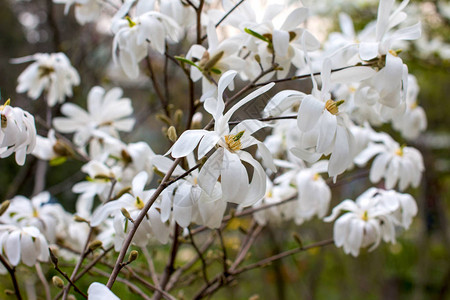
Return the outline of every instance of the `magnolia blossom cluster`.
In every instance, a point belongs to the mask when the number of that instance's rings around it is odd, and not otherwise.
[[[77,223],[46,191],[30,199],[15,196],[0,221],[0,248],[14,267],[21,261],[28,266],[48,259],[47,246],[54,243],[81,251],[90,227],[95,227],[96,238],[119,251],[137,219],[142,220],[131,243],[144,248],[150,243],[167,243],[175,225],[183,228],[198,225],[219,229],[227,209],[234,206],[239,211],[253,208],[255,221],[261,225],[292,220],[299,225],[315,217],[334,224],[335,245],[356,257],[364,247],[376,248],[381,241],[395,242],[397,228],[409,228],[418,206],[410,195],[397,192],[419,185],[424,167],[422,156],[415,148],[399,144],[387,134],[372,129],[389,122],[407,141],[416,138],[426,127],[425,113],[417,103],[418,85],[399,55],[398,42],[420,37],[420,24],[405,26],[407,0],[395,7],[395,0],[380,0],[377,19],[357,34],[348,15],[340,15],[341,32],[332,33],[323,44],[305,26],[311,12],[305,7],[295,7],[287,15],[282,4],[267,5],[261,19],[249,2],[244,2],[222,22],[228,31],[219,31],[218,22],[234,4],[230,1],[223,1],[224,10],[206,9],[197,17],[193,7],[178,1],[155,1],[139,0],[122,2],[111,22],[113,60],[132,80],[140,75],[140,61],[169,54],[167,50],[172,44],[187,40],[189,47],[172,59],[182,67],[193,83],[200,82],[202,92],[198,106],[211,121],[202,129],[187,129],[179,135],[173,132],[169,137],[173,144],[166,154],[156,154],[145,140],[126,144],[121,138],[121,133],[132,131],[136,121],[133,115],[133,103],[119,87],[105,88],[94,85],[87,96],[86,109],[68,101],[61,106],[61,116],[54,118],[47,137],[37,136],[32,115],[8,104],[1,106],[0,154],[3,158],[15,151],[18,164],[24,164],[26,152],[41,159],[62,163],[67,159],[78,159],[84,162],[81,170],[87,178],[73,185],[72,192],[79,195],[76,204]],[[33,55],[26,59],[35,61],[19,76],[17,92],[26,92],[31,99],[36,99],[45,91],[48,106],[52,106],[72,95],[72,87],[79,84],[78,74],[63,53]],[[375,184],[384,184],[384,189],[370,188],[354,201],[346,200],[335,206],[329,216],[332,191],[328,183],[339,182],[341,174],[357,167],[364,167],[371,161],[369,180]],[[96,1],[58,1],[66,4],[66,12],[73,3],[79,24],[94,21],[100,13],[101,4]],[[275,80],[290,80],[294,71],[302,78],[311,78],[312,91],[284,90],[274,93]],[[273,94],[261,113],[237,120],[239,111],[260,101]],[[190,33],[200,18],[206,37],[204,43],[196,43]],[[154,177],[167,175],[170,179],[163,189],[150,186]],[[231,97],[239,79],[246,84],[248,93]],[[90,295],[100,295],[104,287],[98,284],[90,287]],[[71,140],[63,134],[73,134]],[[284,22],[275,22],[281,16]]]

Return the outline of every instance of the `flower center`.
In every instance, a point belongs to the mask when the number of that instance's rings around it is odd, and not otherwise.
[[[240,140],[243,135],[245,131],[246,130],[243,130],[234,135],[227,135],[223,138],[225,138],[225,141],[228,147],[232,152],[240,150],[242,146]]]
[[[313,180],[316,181],[320,179],[322,177],[317,173],[316,172],[313,176]]]
[[[326,109],[333,115],[337,115],[339,112],[338,107],[345,102],[343,101],[345,100],[334,101],[330,99],[326,101],[325,105],[325,109]]]
[[[361,216],[362,220],[367,221],[368,221],[368,212],[366,211],[364,211],[362,217]]]
[[[125,18],[128,22],[129,27],[131,28],[137,25],[129,16],[126,16]]]
[[[405,146],[406,145],[402,145],[400,148],[396,149],[395,154],[401,157],[402,155],[403,157],[404,152],[403,150]]]
[[[144,208],[144,202],[139,198],[141,197],[136,197],[135,206],[137,208],[140,210]]]

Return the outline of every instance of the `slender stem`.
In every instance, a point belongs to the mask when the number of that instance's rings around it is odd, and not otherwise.
[[[159,286],[159,282],[155,268],[152,257],[151,256],[146,247],[141,247],[143,253],[147,261],[149,268],[150,274],[154,284],[157,286]]]
[[[200,260],[202,264],[202,273],[205,283],[207,283],[208,285],[209,282],[207,274],[207,267],[206,262],[203,256],[203,254],[195,243],[194,238],[191,232],[190,228],[188,228],[189,235],[191,243],[197,253],[198,257]]]
[[[149,72],[150,79],[151,79],[154,89],[161,103],[163,109],[165,113],[168,117],[170,117],[170,113],[168,109],[168,104],[161,90],[158,82],[155,75],[150,57],[150,55],[147,55],[146,58],[147,67]]]
[[[149,297],[138,287],[129,281],[120,277],[116,278],[116,281],[123,283],[128,287],[134,292],[144,299],[146,300],[150,300],[150,297]],[[109,275],[108,273],[101,270],[95,267],[94,266],[93,271],[103,276],[108,277]]]
[[[15,274],[15,268],[10,266],[6,259],[1,255],[0,256],[0,261],[7,270],[10,275],[13,285],[15,293],[16,296],[18,300],[21,300],[22,298],[18,284]]]
[[[202,41],[201,30],[201,15],[205,0],[200,0],[200,2],[198,7],[196,10],[196,18],[197,24],[196,28],[197,32],[197,44],[199,44],[200,45]]]
[[[233,271],[232,273],[233,275],[237,275],[246,271],[267,265],[274,261],[305,251],[309,249],[321,247],[329,245],[333,243],[334,241],[333,239],[329,239],[327,240],[326,240],[311,244],[306,246],[293,249],[285,251],[267,258],[261,260],[255,263],[247,265],[239,269]]]
[[[141,211],[137,218],[136,218],[130,231],[127,235],[124,241],[123,245],[116,262],[113,270],[111,274],[107,283],[107,287],[111,289],[111,288],[119,273],[121,264],[129,247],[134,236],[139,226],[147,214],[150,208],[164,189],[166,188],[168,180],[178,164],[181,162],[182,158],[177,158],[169,170],[166,174],[161,183],[155,191],[152,196]]]
[[[228,258],[227,257],[227,253],[221,230],[222,229],[218,229],[215,231],[217,231],[220,243],[222,250],[223,269],[223,274],[228,274],[228,267],[227,262]]]
[[[321,72],[315,72],[315,73],[296,76],[280,79],[274,80],[270,80],[265,82],[254,84],[254,87],[257,87],[262,86],[269,83],[277,83],[290,81],[297,80],[307,79],[311,78],[311,75],[316,76],[321,75]],[[331,72],[335,72],[351,68],[359,66],[371,66],[370,65],[363,65],[355,65],[343,67],[335,69],[332,69]]]
[[[40,263],[37,262],[35,265],[36,272],[40,281],[41,281],[42,285],[43,285],[46,297],[47,300],[51,300],[51,295],[50,288],[44,274],[41,266]]]
[[[174,265],[179,246],[179,240],[178,238],[180,230],[181,229],[178,224],[176,224],[174,230],[173,239],[170,258],[166,266],[162,277],[160,286],[161,290],[165,290],[165,288],[168,283],[171,276],[175,269],[174,270]],[[153,297],[153,299],[157,300],[161,298],[161,293],[157,291]]]
[[[72,286],[73,286],[76,292],[77,292],[85,298],[87,299],[87,295],[80,290],[75,284],[71,278],[64,272],[61,270],[56,262],[54,262],[54,266],[55,270],[59,272],[69,283],[68,286],[69,288],[65,287],[64,290],[64,292],[63,299],[65,295],[68,291],[71,285]]]

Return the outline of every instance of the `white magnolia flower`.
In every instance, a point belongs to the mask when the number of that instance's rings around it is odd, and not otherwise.
[[[417,104],[417,98],[419,91],[419,86],[416,79],[413,75],[409,74],[408,79],[408,87],[406,99],[406,109],[403,115],[397,117],[392,119],[393,127],[397,130],[399,130],[403,137],[411,140],[417,138],[421,132],[425,131],[427,124],[427,120],[426,115],[424,109]]]
[[[91,300],[120,300],[120,298],[115,295],[110,289],[103,284],[96,282],[94,282],[89,286],[88,291],[88,298]]]
[[[53,124],[55,129],[63,133],[75,133],[73,139],[76,145],[82,147],[88,142],[90,138],[103,132],[114,137],[118,137],[118,131],[123,131],[128,132],[132,130],[135,121],[130,115],[134,112],[129,98],[122,98],[122,89],[118,88],[114,88],[106,92],[102,87],[96,86],[89,91],[87,102],[88,112],[73,103],[65,103],[61,108],[61,112],[67,117],[58,117],[53,120]]]
[[[334,242],[337,247],[343,247],[345,253],[349,253],[357,257],[361,249],[370,246],[369,251],[374,250],[379,244],[382,239],[387,242],[395,243],[395,222],[391,214],[391,208],[380,205],[379,201],[372,199],[375,195],[372,189],[360,195],[355,202],[351,200],[345,200],[334,208],[330,216],[324,219],[327,223],[336,219],[341,212],[346,212],[336,220],[334,224]]]
[[[253,92],[237,103],[224,114],[225,104],[222,97],[223,92],[237,74],[235,71],[228,71],[219,79],[217,99],[213,98],[206,99],[204,104],[205,108],[214,118],[214,131],[200,130],[188,130],[183,133],[170,150],[173,157],[184,157],[191,153],[198,145],[198,159],[202,158],[217,145],[215,152],[209,157],[199,173],[198,181],[201,188],[211,196],[220,175],[224,201],[241,204],[243,206],[251,205],[263,197],[265,190],[266,176],[263,168],[249,153],[243,150],[252,145],[257,145],[261,155],[267,166],[274,170],[271,154],[262,142],[255,139],[251,134],[268,125],[256,120],[246,120],[241,122],[230,131],[228,123],[232,115],[241,107],[256,97],[268,91],[274,84],[269,84]],[[251,181],[242,161],[246,162],[253,167],[253,175]]]
[[[81,195],[79,199],[87,209],[84,210],[90,211],[92,207],[94,198],[97,194],[103,203],[108,200],[107,198],[110,192],[112,185],[112,180],[116,181],[113,192],[121,190],[124,187],[121,182],[122,174],[122,168],[118,166],[109,167],[102,162],[96,160],[92,160],[84,165],[81,170],[88,175],[87,180],[77,183],[72,187],[72,191]]]
[[[229,70],[234,70],[239,71],[244,66],[244,60],[238,57],[237,53],[239,49],[239,40],[228,38],[219,43],[215,27],[213,23],[209,23],[207,27],[208,49],[207,49],[201,45],[196,44],[191,47],[186,56],[186,58],[195,62],[197,67],[191,67],[190,74],[193,81],[197,81],[202,77],[202,96],[201,100],[205,100],[208,97],[212,96],[216,91],[217,87],[213,81],[216,81],[221,77],[219,76]]]
[[[253,59],[257,53],[260,61],[264,69],[268,69],[272,64],[272,58],[274,55],[274,63],[278,64],[279,69],[276,73],[278,78],[282,78],[286,77],[292,64],[299,68],[304,66],[304,51],[313,51],[319,49],[321,43],[307,30],[299,26],[306,21],[309,13],[307,8],[301,7],[294,10],[286,17],[284,23],[279,27],[274,25],[273,19],[282,12],[285,6],[278,4],[272,4],[267,6],[264,14],[260,22],[255,19],[251,20],[241,21],[240,25],[241,29],[247,28],[253,31],[251,38],[246,45],[251,52],[250,57]],[[258,68],[258,64],[255,59],[253,62]],[[254,38],[255,32],[260,38]],[[302,45],[302,36],[305,42]]]
[[[300,144],[291,150],[297,156],[309,162],[317,161],[323,154],[327,155],[331,154],[328,166],[328,173],[331,177],[335,177],[345,171],[352,161],[353,153],[354,138],[348,126],[346,120],[347,116],[344,112],[340,111],[339,106],[345,101],[341,100],[337,101],[331,100],[330,90],[331,80],[331,61],[326,59],[323,64],[323,68],[321,73],[322,83],[322,87],[320,93],[313,78],[314,87],[311,95],[307,95],[302,99],[298,113],[297,123],[299,128],[302,133]]]
[[[138,77],[139,73],[139,63],[148,53],[148,46],[152,47],[153,49],[162,54],[165,52],[165,46],[166,38],[170,41],[178,42],[180,34],[180,28],[176,22],[170,17],[166,15],[152,10],[153,8],[152,1],[139,1],[136,8],[136,17],[132,18],[128,16],[122,19],[128,11],[134,1],[126,1],[113,20],[112,26],[112,30],[114,34],[113,49],[113,58],[115,63],[120,65],[123,70],[128,77],[133,79]]]
[[[124,216],[121,210],[123,208],[127,211],[132,219],[136,218],[149,200],[155,190],[143,190],[148,180],[148,174],[143,170],[133,179],[131,191],[122,195],[119,199],[108,202],[96,209],[91,219],[91,226],[98,226],[109,216],[113,216],[114,222],[113,223],[116,235],[122,242],[133,225],[129,219]],[[162,243],[167,243],[169,235],[170,228],[168,224],[161,221],[161,208],[156,201],[147,213],[147,217],[141,223],[133,239],[133,243],[139,246],[146,246],[149,240],[150,234]],[[121,244],[115,244],[116,251],[120,250]]]
[[[71,6],[74,5],[75,7],[75,17],[78,23],[82,25],[86,24],[86,23],[95,21],[99,18],[101,11],[102,6],[101,1],[95,0],[53,0],[54,3],[65,4],[64,11],[65,15],[67,15],[69,11]]]
[[[161,213],[162,221],[166,222],[172,214],[173,219],[182,227],[185,228],[192,222],[212,228],[217,228],[221,225],[227,204],[222,198],[221,184],[217,182],[214,187],[211,195],[208,195],[198,184],[199,171],[196,169],[186,176],[170,186],[163,191],[161,205],[162,210]],[[161,156],[156,156],[152,161],[155,167],[162,173],[167,173],[173,163],[171,159]],[[171,176],[179,176],[186,172],[178,165]],[[193,154],[187,156],[189,169],[195,166],[195,162]]]
[[[0,224],[0,254],[4,254],[13,266],[17,266],[21,260],[26,266],[33,266],[37,261],[46,262],[49,257],[48,244],[43,234],[39,230],[39,229],[33,226],[27,226],[23,227],[7,224]]]
[[[21,63],[31,61],[35,61],[23,71],[18,78],[18,85],[16,91],[19,93],[27,92],[27,96],[35,100],[45,91],[48,106],[53,106],[57,103],[63,103],[66,96],[72,97],[72,87],[80,84],[80,77],[76,70],[72,66],[67,56],[63,53],[58,53],[37,53],[33,55],[13,60],[14,63]]]
[[[290,201],[283,204],[274,206],[254,212],[253,215],[255,220],[258,224],[263,226],[269,223],[279,223],[279,222],[291,219],[294,217],[293,211],[295,211],[295,201]],[[294,197],[296,193],[296,189],[289,185],[274,185],[267,177],[266,192],[264,197],[259,201],[255,203],[252,207],[256,209],[263,206],[272,204],[276,204]]]
[[[33,116],[29,113],[18,107],[11,107],[8,100],[4,105],[0,105],[0,115],[1,119],[0,136],[0,157],[7,157],[15,151],[15,157],[17,164],[22,165],[25,163],[26,155],[32,152],[35,146],[36,140],[36,130]]]
[[[369,143],[368,147],[355,157],[354,162],[359,166],[365,165],[372,157],[376,156],[372,164],[369,177],[371,182],[375,183],[380,181],[384,176],[385,180],[385,187],[389,189],[393,188],[398,182],[399,188],[402,191],[410,185],[414,187],[418,187],[424,167],[423,159],[421,153],[416,149],[411,147],[401,146],[386,134],[378,134],[374,142]]]
[[[9,207],[5,215],[9,219],[22,226],[33,226],[39,229],[45,236],[48,241],[54,243],[57,231],[57,226],[60,219],[60,215],[64,213],[64,211],[61,205],[57,203],[50,203],[50,194],[47,192],[43,192],[29,199],[23,196],[16,196],[12,199]]]

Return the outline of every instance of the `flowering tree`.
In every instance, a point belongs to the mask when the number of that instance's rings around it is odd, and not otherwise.
[[[163,136],[171,145],[158,155],[151,141],[126,141],[122,136],[143,125],[134,114],[134,103],[120,87],[84,81],[63,52],[35,54],[10,60],[16,64],[29,63],[18,79],[17,90],[47,109],[47,120],[37,119],[37,127],[48,132],[47,136],[36,135],[35,117],[8,100],[1,106],[0,154],[2,158],[15,154],[16,164],[23,165],[28,154],[41,159],[34,176],[45,179],[48,165],[63,165],[68,159],[81,161],[84,180],[71,182],[72,192],[78,195],[75,213],[69,213],[45,187],[45,181],[37,179],[32,198],[19,195],[3,201],[0,210],[0,272],[10,275],[17,299],[24,297],[16,266],[23,264],[36,270],[47,298],[73,298],[73,293],[92,299],[117,299],[111,290],[117,281],[144,299],[176,298],[173,294],[193,282],[200,282],[190,296],[196,299],[205,298],[233,282],[241,274],[303,251],[332,244],[355,257],[363,249],[374,250],[381,242],[395,243],[398,232],[409,228],[419,210],[412,196],[403,192],[407,187],[419,187],[424,166],[421,153],[413,147],[401,145],[379,127],[389,124],[407,140],[413,140],[426,129],[425,112],[416,102],[418,84],[399,54],[406,42],[420,38],[422,25],[404,12],[409,1],[379,0],[377,19],[357,33],[349,16],[341,12],[339,19],[342,32],[331,32],[326,40],[320,40],[307,25],[314,21],[310,8],[303,5],[258,5],[249,1],[222,1],[140,0],[115,1],[77,0],[53,0],[65,4],[66,15],[73,7],[79,25],[101,21],[110,25],[113,71],[122,83],[139,81],[148,74],[161,108],[158,119],[164,123]],[[256,261],[249,258],[254,242],[267,225],[293,221],[299,226],[314,218],[334,223],[328,239],[305,244],[296,234],[297,247]],[[353,200],[339,193],[340,203],[330,209],[333,185],[348,183],[355,174],[367,177],[375,185]],[[251,220],[240,237],[237,250],[225,240],[232,221],[244,217]],[[74,87],[81,84],[89,88],[85,109],[70,101]],[[59,274],[53,277],[54,289],[48,285],[41,263],[48,265]],[[282,83],[310,81],[312,88],[285,89]],[[186,247],[195,249],[195,255],[182,262],[176,260]],[[165,253],[162,268],[153,262],[159,254],[149,248]],[[170,92],[182,89],[183,99],[174,99]],[[214,246],[221,254],[212,258],[207,252]],[[184,83],[171,75],[170,71],[184,75]],[[87,291],[80,288],[79,282],[89,282]],[[155,66],[164,63],[163,73],[157,72]],[[94,280],[87,273],[97,274]]]

